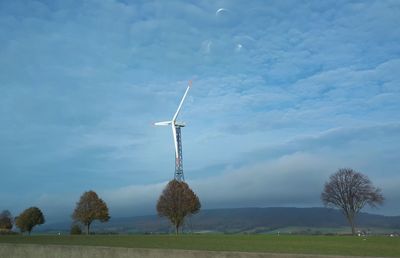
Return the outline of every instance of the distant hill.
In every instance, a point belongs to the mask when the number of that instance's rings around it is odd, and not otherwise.
[[[337,210],[325,208],[234,208],[232,209],[216,209],[204,210],[187,220],[184,227],[186,231],[201,232],[221,232],[230,233],[241,232],[262,233],[271,232],[290,227],[299,228],[306,228],[321,229],[347,227],[348,225],[343,215]],[[154,215],[140,216],[128,218],[113,218],[107,223],[93,223],[93,230],[97,232],[132,233],[163,233],[172,231],[173,229],[167,220]],[[357,226],[361,228],[376,228],[385,229],[389,231],[400,231],[400,216],[385,216],[366,213],[360,213],[357,219]],[[71,223],[61,223],[57,224],[50,224],[41,226],[39,231],[68,231]]]

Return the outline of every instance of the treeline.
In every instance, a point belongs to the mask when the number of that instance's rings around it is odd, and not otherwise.
[[[374,186],[367,176],[350,168],[342,168],[330,176],[329,180],[325,184],[321,196],[321,200],[326,207],[336,208],[342,211],[350,226],[353,234],[356,234],[356,215],[367,205],[374,207],[383,204],[384,198],[380,189]],[[201,209],[201,204],[198,197],[184,181],[172,180],[166,186],[160,196],[156,206],[157,210],[159,216],[168,218],[178,234],[180,229],[184,222],[186,217],[196,213]],[[88,191],[83,193],[76,205],[72,215],[73,222],[71,226],[70,234],[81,234],[83,227],[86,234],[90,234],[90,227],[95,220],[102,222],[107,222],[110,218],[108,207],[104,201],[93,191]],[[17,217],[13,218],[10,212],[6,210],[0,214],[0,233],[10,233],[14,223],[19,228],[22,233],[27,232],[29,235],[35,226],[43,224],[45,221],[44,215],[40,209],[36,207],[30,207],[24,211]]]
[[[71,227],[71,234],[82,234],[81,224],[86,227],[86,233],[90,234],[90,226],[94,220],[99,220],[103,222],[108,221],[110,217],[108,213],[108,208],[104,201],[98,197],[98,195],[93,191],[88,191],[82,195],[72,215],[74,221]],[[30,235],[34,227],[45,223],[45,218],[42,211],[37,207],[30,207],[22,212],[20,215],[14,218],[9,210],[5,210],[0,213],[0,234],[16,234],[16,232],[12,231],[14,225],[23,233],[27,232],[28,235]]]
[[[198,197],[189,187],[185,182],[173,180],[165,187],[162,193],[157,204],[157,210],[160,216],[167,217],[175,227],[177,235],[183,223],[186,216],[196,213],[200,210],[201,205]],[[70,231],[71,234],[81,234],[84,230],[86,234],[90,234],[90,227],[94,221],[107,222],[110,218],[109,211],[106,203],[93,191],[88,191],[83,193],[76,205],[72,215],[73,222]],[[27,232],[30,235],[34,227],[45,223],[45,218],[41,210],[36,207],[30,207],[24,211],[18,216],[14,218],[8,210],[4,210],[0,215],[0,234],[16,234],[12,230],[14,225],[19,228],[21,233]]]

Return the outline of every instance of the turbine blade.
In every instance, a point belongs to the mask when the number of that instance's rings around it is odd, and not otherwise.
[[[190,82],[189,80],[188,86],[179,105],[177,110],[174,116],[173,117],[172,121],[175,122],[178,115],[185,99],[188,92],[192,84],[191,80]]]
[[[172,129],[173,133],[174,141],[175,148],[176,158],[178,158],[178,145],[177,140],[176,129],[174,125],[172,125]]]
[[[161,121],[163,122],[158,122],[154,123],[154,125],[159,126],[164,126],[172,124],[172,121]]]

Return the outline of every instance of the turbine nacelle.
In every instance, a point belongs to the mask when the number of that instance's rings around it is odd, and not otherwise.
[[[175,126],[184,127],[187,125],[183,122],[175,122]]]

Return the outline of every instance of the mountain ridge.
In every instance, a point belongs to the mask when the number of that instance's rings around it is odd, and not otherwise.
[[[186,231],[199,232],[207,231],[228,233],[241,232],[267,232],[288,227],[311,228],[332,228],[349,227],[345,218],[339,210],[319,207],[307,208],[285,207],[269,207],[265,208],[253,207],[249,208],[239,208],[209,209],[203,210],[187,219],[184,228]],[[155,215],[146,215],[142,216],[111,218],[109,222],[103,223],[95,222],[92,227],[93,231],[98,232],[131,233],[166,233],[171,231],[171,226],[168,220]],[[357,215],[356,222],[358,228],[382,228],[390,230],[400,231],[400,216],[387,216],[361,212]],[[63,222],[65,223],[55,223],[41,226],[38,230],[42,232],[57,231],[69,231],[71,223]]]

